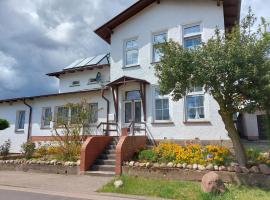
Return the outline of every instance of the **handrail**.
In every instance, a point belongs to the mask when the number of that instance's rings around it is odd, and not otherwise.
[[[119,135],[119,132],[118,123],[114,122],[107,122],[109,123],[105,122],[100,122],[96,128],[98,129],[102,126],[103,126],[102,131],[104,135],[104,130],[105,130],[107,135],[108,133],[110,130],[109,131],[109,126],[112,125],[116,126],[116,130],[114,130],[118,133],[116,134]],[[108,126],[105,128],[107,129],[104,129],[104,125]]]

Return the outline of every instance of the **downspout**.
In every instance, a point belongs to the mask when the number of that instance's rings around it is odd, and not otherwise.
[[[107,103],[107,122],[106,131],[106,135],[108,135],[108,131],[109,127],[108,122],[109,124],[109,114],[110,106],[109,108],[110,104],[110,102],[104,95],[104,91],[105,91],[103,88],[102,93],[102,97]]]
[[[27,141],[30,141],[30,137],[32,132],[32,108],[28,103],[27,104],[25,99],[24,98],[23,101],[24,105],[26,105],[29,109],[29,115],[28,124],[28,128]]]

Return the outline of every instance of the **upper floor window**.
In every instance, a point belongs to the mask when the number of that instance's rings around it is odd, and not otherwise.
[[[138,39],[133,39],[125,41],[124,47],[125,51],[124,49],[125,53],[124,51],[125,57],[125,66],[129,66],[138,65],[138,51],[139,53],[138,46]]]
[[[16,131],[22,131],[24,130],[25,120],[25,111],[23,110],[21,111],[17,111],[16,120],[16,127],[15,125]]]
[[[189,120],[197,120],[204,119],[206,118],[205,111],[205,95],[204,90],[202,86],[192,86],[189,90],[189,92],[187,96],[186,97],[186,119]]]
[[[184,47],[188,48],[192,48],[193,47],[201,44],[202,40],[202,36],[201,32],[202,32],[200,23],[195,25],[185,26],[183,30],[183,43]]]
[[[42,108],[42,118],[41,127],[44,128],[48,128],[50,127],[50,123],[52,119],[52,116],[51,107],[45,107],[47,108]]]
[[[75,80],[77,81],[72,81],[71,86],[70,84],[71,87],[80,86],[80,81],[79,81]]]
[[[159,44],[163,43],[167,41],[167,32],[159,32],[161,33],[154,34],[153,37],[153,62],[159,62],[162,55],[159,48],[157,48],[157,44]]]

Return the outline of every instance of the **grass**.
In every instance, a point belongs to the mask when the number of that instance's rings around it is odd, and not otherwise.
[[[225,185],[229,189],[223,194],[207,194],[202,192],[200,187],[200,183],[197,182],[179,181],[160,179],[153,179],[149,178],[137,177],[123,176],[116,178],[108,183],[97,191],[99,192],[116,193],[137,195],[157,197],[173,199],[190,200],[246,200],[270,200],[270,189],[264,190],[259,188],[249,187],[244,186],[238,187],[234,185]],[[116,189],[113,184],[116,179],[118,180],[121,179],[125,184],[120,188]]]

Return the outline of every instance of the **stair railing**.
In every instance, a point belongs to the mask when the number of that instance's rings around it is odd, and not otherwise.
[[[97,130],[101,129],[99,128],[102,127],[102,135],[109,135],[110,132],[116,132],[117,134],[117,136],[119,136],[119,132],[118,123],[114,122],[100,122],[97,127]],[[115,126],[115,129],[111,129],[111,126]]]

